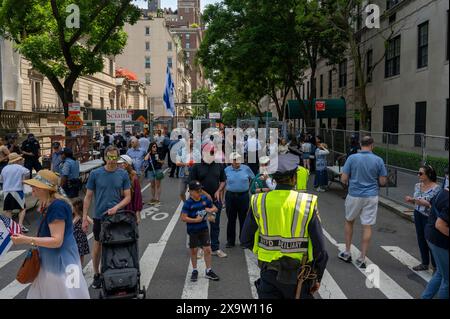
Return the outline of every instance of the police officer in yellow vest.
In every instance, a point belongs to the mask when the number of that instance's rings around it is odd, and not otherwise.
[[[260,299],[312,299],[315,292],[319,289],[321,280],[327,263],[328,257],[324,244],[324,239],[317,208],[317,196],[295,191],[299,157],[292,154],[278,156],[278,163],[274,177],[277,183],[276,189],[272,192],[253,195],[251,199],[251,207],[244,224],[241,239],[241,246],[253,250],[258,259],[260,270],[260,278],[255,283]]]
[[[299,191],[305,192],[307,189],[307,185],[310,173],[309,170],[302,166],[298,166],[296,174],[297,174],[296,190]]]

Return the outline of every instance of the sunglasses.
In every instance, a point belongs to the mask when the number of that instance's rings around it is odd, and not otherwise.
[[[119,157],[117,156],[106,156],[106,159],[109,160],[114,161],[119,159]]]

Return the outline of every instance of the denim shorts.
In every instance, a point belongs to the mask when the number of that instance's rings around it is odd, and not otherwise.
[[[158,169],[154,170],[148,170],[146,174],[146,178],[150,180],[151,181],[152,181],[156,180],[156,176],[157,174],[162,172],[162,169]]]

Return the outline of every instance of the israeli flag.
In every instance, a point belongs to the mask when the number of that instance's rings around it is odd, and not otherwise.
[[[163,101],[165,105],[167,112],[173,117],[175,113],[174,91],[175,89],[173,81],[171,75],[169,66],[167,66],[166,76],[165,91],[164,89]]]

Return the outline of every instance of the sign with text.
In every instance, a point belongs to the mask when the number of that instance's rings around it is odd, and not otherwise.
[[[69,115],[65,120],[64,125],[65,123],[65,125],[69,131],[73,131],[78,130],[83,127],[83,120],[77,115]]]
[[[78,117],[81,113],[80,103],[69,103],[68,107],[68,111],[69,115],[78,115]]]
[[[221,113],[209,113],[209,119],[221,119]]]
[[[125,121],[131,121],[132,117],[133,111],[127,110],[107,110],[106,113],[106,122],[109,123],[114,123],[115,125],[115,131],[118,132],[122,132],[122,122]]]
[[[325,111],[326,107],[326,105],[325,101],[316,101],[315,103],[316,111]]]

